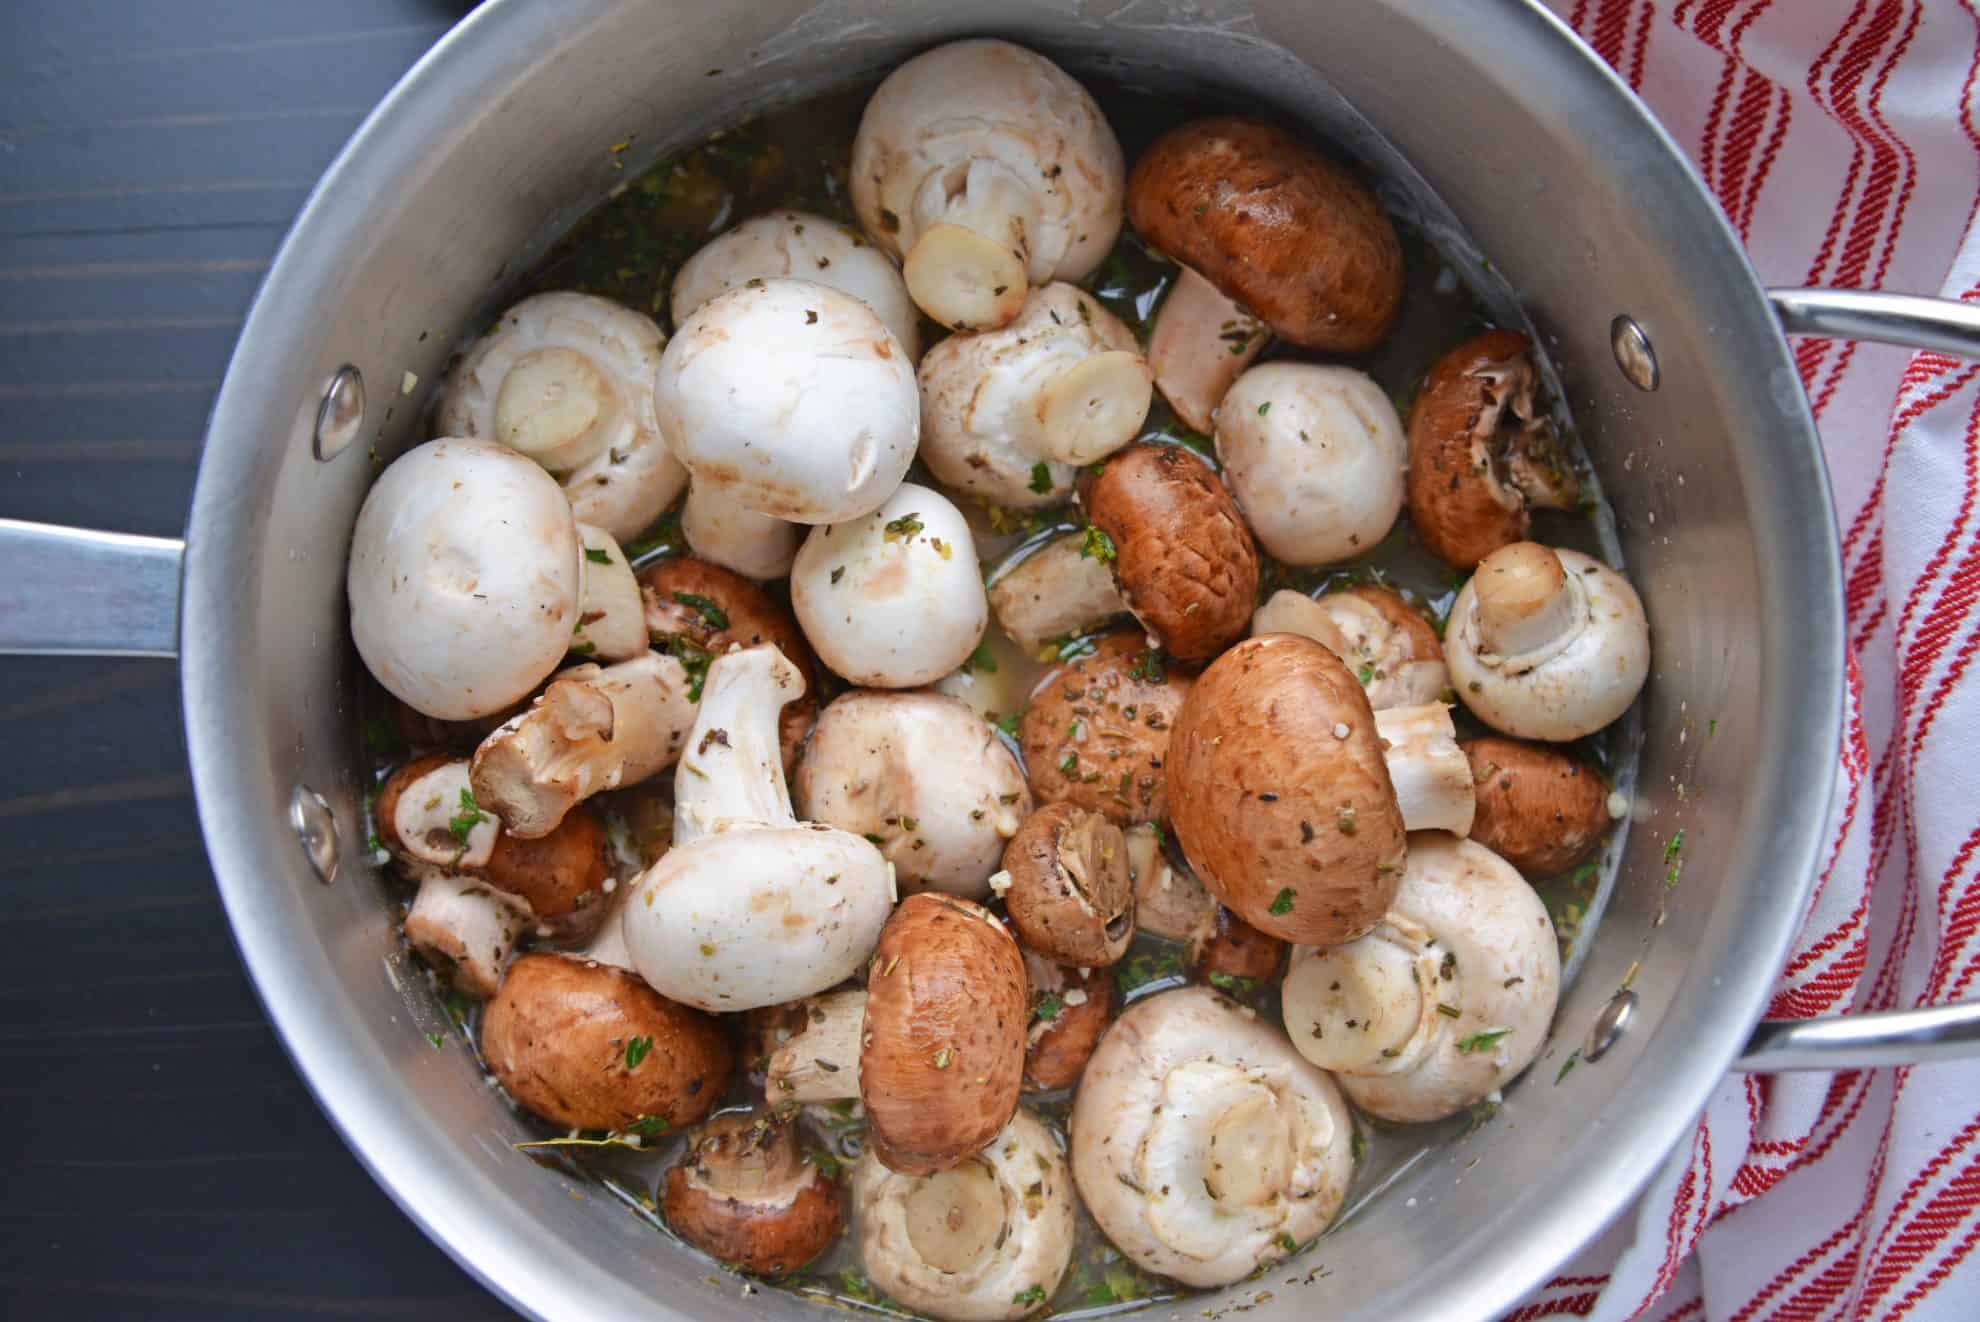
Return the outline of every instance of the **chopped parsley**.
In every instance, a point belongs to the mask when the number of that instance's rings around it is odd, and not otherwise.
[[[646,1138],[654,1138],[670,1132],[672,1127],[671,1123],[665,1116],[643,1115],[627,1127],[628,1131]]]
[[[585,557],[588,562],[608,565],[613,563],[610,554],[605,550],[598,548],[586,548]]]
[[[1579,1061],[1581,1054],[1580,1048],[1576,1048],[1570,1052],[1557,1074],[1555,1081],[1557,1087],[1575,1067]]]
[[[716,630],[724,630],[729,627],[730,618],[724,609],[710,598],[701,594],[675,591],[672,595],[675,603],[692,608],[707,627]]]
[[[1459,1040],[1456,1045],[1461,1054],[1470,1054],[1491,1049],[1508,1036],[1511,1030],[1508,1026],[1479,1031]]]
[[[460,810],[448,823],[449,830],[458,845],[464,850],[474,826],[491,819],[478,808],[471,789],[463,787],[460,792]]]
[[[980,643],[965,660],[961,668],[966,671],[974,670],[984,673],[997,673],[998,665],[987,643]]]
[[[1179,949],[1173,947],[1134,955],[1115,966],[1115,977],[1118,988],[1125,995],[1147,984],[1180,976],[1183,970],[1183,959]]]
[[[1031,1011],[1032,1019],[1047,1022],[1055,1021],[1063,1011],[1064,1001],[1057,993],[1046,992],[1041,994],[1033,1004]]]
[[[1017,738],[1019,719],[1018,714],[1014,713],[995,717],[989,722],[1002,733],[1011,738]]]
[[[688,698],[689,702],[698,702],[701,698],[708,670],[713,658],[712,654],[689,639],[679,635],[668,635],[653,639],[662,652],[679,660],[689,679]]]
[[[822,1147],[811,1147],[805,1155],[805,1161],[814,1166],[827,1180],[838,1181],[841,1175],[841,1164],[835,1155]]]
[[[1364,687],[1370,685],[1376,677],[1376,669],[1373,664],[1364,662],[1357,669],[1356,676],[1359,683]]]
[[[437,1032],[428,1032],[425,1036],[432,1048],[437,1051],[441,1049],[445,1040],[445,1035]]]
[[[1257,414],[1262,417],[1267,415],[1271,407],[1271,401],[1265,401],[1258,406],[1257,410]]]
[[[1029,1307],[1043,1302],[1047,1296],[1043,1286],[1039,1284],[1034,1284],[1026,1289],[1013,1295],[1012,1302],[1015,1306]]]
[[[1077,770],[1078,762],[1077,753],[1068,751],[1058,765],[1058,769],[1063,773],[1069,774]]]
[[[1235,998],[1244,998],[1253,994],[1257,988],[1257,980],[1220,971],[1209,973],[1208,981],[1214,987]]]
[[[1080,549],[1081,558],[1092,558],[1104,563],[1112,562],[1116,559],[1117,551],[1114,543],[1106,531],[1095,525],[1088,525],[1084,533]]]
[[[889,542],[910,540],[917,534],[923,531],[925,526],[914,511],[885,523],[883,530],[883,540]]]
[[[1288,1254],[1296,1253],[1298,1249],[1297,1241],[1288,1233],[1281,1231],[1277,1237],[1276,1243]]]
[[[628,1071],[635,1069],[651,1052],[654,1040],[649,1036],[638,1036],[627,1040],[624,1053],[625,1066]]]
[[[886,842],[884,837],[872,832],[864,832],[862,837],[869,842],[877,846],[884,846]]]
[[[1280,890],[1268,908],[1268,912],[1276,916],[1282,916],[1290,913],[1293,909],[1296,892],[1293,888],[1287,887]]]
[[[1033,465],[1030,475],[1029,490],[1038,494],[1048,493],[1054,484],[1048,463],[1041,461]]]
[[[1167,677],[1160,650],[1151,648],[1143,651],[1137,658],[1130,670],[1130,676],[1138,681],[1153,684],[1164,683]]]

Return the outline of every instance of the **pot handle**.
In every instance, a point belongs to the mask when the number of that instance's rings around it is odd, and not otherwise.
[[[1905,1010],[1801,1020],[1766,1020],[1758,1024],[1733,1069],[1744,1072],[1859,1069],[1902,1064],[1921,1064],[1973,1057],[1980,1049],[1980,1001]]]
[[[0,518],[0,654],[113,655],[171,657],[177,653],[180,574],[185,547],[182,540],[79,530]]]
[[[1980,358],[1980,306],[1946,299],[1880,292],[1801,288],[1773,288],[1767,294],[1784,332],[1790,335],[1865,340],[1939,352],[1963,358]]]

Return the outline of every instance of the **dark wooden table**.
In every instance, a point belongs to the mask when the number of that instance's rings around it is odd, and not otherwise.
[[[0,990],[0,1318],[473,1318],[511,1316],[405,1220],[349,1155],[291,1068],[240,965],[204,856],[189,787],[173,665],[167,662],[0,659],[0,884],[14,932]],[[470,5],[430,0],[0,0],[0,515],[169,536],[183,531],[207,410],[251,296],[306,190],[372,104]]]

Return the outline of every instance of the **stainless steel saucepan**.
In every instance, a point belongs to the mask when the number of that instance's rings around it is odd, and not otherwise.
[[[353,681],[341,586],[349,531],[379,452],[406,445],[416,421],[398,401],[404,372],[436,380],[448,348],[436,330],[474,324],[506,277],[635,167],[605,149],[633,132],[648,159],[754,111],[889,65],[946,37],[995,32],[1066,62],[1159,88],[1188,85],[1301,122],[1364,161],[1460,265],[1485,252],[1550,355],[1619,519],[1622,548],[1656,635],[1637,816],[1599,939],[1562,1006],[1551,1047],[1500,1118],[1463,1142],[1432,1151],[1313,1253],[1354,1267],[1275,1294],[1258,1318],[1480,1318],[1501,1312],[1628,1205],[1729,1067],[1770,1071],[1923,1059],[1980,1037],[1973,1007],[1754,1029],[1811,890],[1838,751],[1843,642],[1837,539],[1817,438],[1783,333],[1850,335],[1980,354],[1980,315],[1961,305],[1875,295],[1762,289],[1715,205],[1674,144],[1608,70],[1537,4],[1518,0],[1066,0],[759,0],[744,6],[672,0],[489,0],[413,69],[364,125],[318,186],[268,274],[217,399],[184,543],[0,524],[0,649],[179,655],[191,759],[210,858],[246,962],[295,1061],[353,1149],[412,1218],[480,1279],[523,1311],[547,1318],[800,1316],[799,1300],[702,1287],[704,1266],[601,1198],[581,1199],[510,1148],[518,1122],[459,1056],[433,1053],[414,1026],[438,1023],[424,988],[401,978],[391,908],[363,860]],[[1658,847],[1680,825],[1686,833],[1684,878],[1668,895]],[[1554,1087],[1556,1064],[1577,1046],[1588,1063]],[[1711,719],[1715,737],[1679,737]]]

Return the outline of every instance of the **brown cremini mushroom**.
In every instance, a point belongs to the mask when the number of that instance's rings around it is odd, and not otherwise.
[[[1460,344],[1434,363],[1413,402],[1408,421],[1407,507],[1417,535],[1430,552],[1455,568],[1470,569],[1495,549],[1526,539],[1530,526],[1529,507],[1573,509],[1579,500],[1579,482],[1538,393],[1539,381],[1524,334],[1493,329]]]
[[[925,891],[905,898],[883,929],[870,969],[860,1060],[860,1096],[870,1121],[870,1149],[889,1169],[919,1176],[953,1167],[983,1148],[1002,1130],[1016,1110],[1023,1064],[1028,996],[1024,966],[1016,942],[989,911],[967,900]]]
[[[795,1113],[727,1112],[704,1123],[680,1162],[668,1171],[663,1187],[661,1211],[669,1227],[690,1244],[729,1266],[758,1275],[781,1276],[813,1260],[832,1243],[841,1225],[844,1199],[840,1186],[802,1156],[795,1138]]]
[[[1116,1012],[1117,984],[1105,970],[1067,967],[1026,951],[1024,957],[1031,988],[1031,1016],[1027,1034],[1025,1073],[1028,1086],[1039,1091],[1073,1087]]]
[[[1004,896],[1009,917],[1023,945],[1042,956],[1066,964],[1093,967],[1110,966],[1122,957],[1134,935],[1134,896],[1128,873],[1125,841],[1120,828],[1098,814],[1069,803],[1055,803],[1040,809],[1023,822],[1004,849],[1003,866],[1010,883]]]
[[[1405,841],[1403,823],[1373,714],[1354,674],[1325,646],[1295,634],[1270,634],[1239,643],[1199,676],[1178,717],[1170,749],[1171,821],[1184,854],[1209,891],[1253,926],[1284,940],[1326,946],[1353,939],[1379,921],[1400,881]]]
[[[1245,997],[1275,979],[1284,960],[1286,943],[1251,926],[1225,906],[1217,905],[1209,920],[1189,938],[1188,957],[1190,968],[1197,978],[1233,996]]]
[[[1337,353],[1364,353],[1384,340],[1399,315],[1403,290],[1402,250],[1393,226],[1372,193],[1349,172],[1278,127],[1254,119],[1226,116],[1195,120],[1167,132],[1141,154],[1127,180],[1127,216],[1138,236],[1185,268],[1159,310],[1148,353],[1158,387],[1186,423],[1207,434],[1224,391],[1274,334],[1305,348]]]
[[[1069,803],[1102,814],[1119,826],[1162,819],[1167,812],[1166,763],[1172,726],[1190,688],[1191,678],[1169,668],[1139,633],[1122,631],[1099,638],[1090,653],[1056,667],[1035,688],[1020,723],[1019,738],[1032,795],[1040,803]]]
[[[1104,538],[1094,550],[1110,562],[1126,606],[1165,650],[1184,663],[1200,666],[1246,632],[1257,596],[1259,555],[1236,501],[1207,463],[1183,446],[1143,442],[1113,454],[1083,495],[1092,525]]]
[[[1546,877],[1572,868],[1594,851],[1612,826],[1607,786],[1599,771],[1561,749],[1499,736],[1482,736],[1462,742],[1476,786],[1476,811],[1469,835],[1530,877]]]
[[[676,1128],[696,1123],[710,1112],[727,1087],[734,1060],[728,1036],[712,1017],[666,1000],[635,975],[619,969],[560,955],[533,952],[517,959],[481,1022],[481,1046],[486,1062],[500,1084],[521,1106],[554,1124],[576,1129],[619,1130],[649,1116]]]

